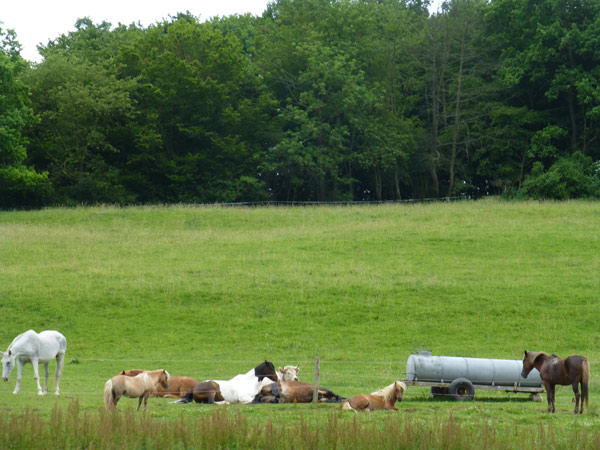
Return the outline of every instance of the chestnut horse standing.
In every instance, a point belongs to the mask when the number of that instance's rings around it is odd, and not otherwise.
[[[555,413],[555,385],[572,385],[575,396],[575,414],[579,413],[583,413],[583,402],[588,406],[588,398],[590,371],[588,361],[585,357],[577,355],[571,356],[563,360],[554,354],[550,355],[544,352],[529,352],[525,351],[521,376],[525,379],[532,369],[536,368],[539,372],[547,394],[548,408],[548,412]],[[578,387],[581,383],[581,396]]]
[[[139,410],[143,399],[144,402],[144,411],[146,411],[147,400],[150,395],[156,388],[159,384],[168,389],[169,374],[165,369],[160,369],[155,371],[144,371],[136,376],[130,377],[123,375],[117,375],[108,380],[105,384],[104,395],[104,401],[107,412],[115,408],[121,396],[132,398],[139,398],[137,410]]]
[[[379,409],[399,411],[395,406],[396,401],[401,401],[406,387],[405,383],[401,381],[396,381],[396,382],[380,390],[367,395],[357,395],[351,398],[342,405],[342,409],[354,410],[356,412],[370,411]]]
[[[156,387],[155,391],[151,393],[151,397],[153,397],[184,398],[187,392],[191,390],[198,384],[198,380],[194,378],[183,376],[175,376],[171,375],[169,379],[169,386],[167,389],[163,388],[160,384]],[[141,369],[133,369],[129,370],[123,370],[118,374],[133,377],[145,371]]]

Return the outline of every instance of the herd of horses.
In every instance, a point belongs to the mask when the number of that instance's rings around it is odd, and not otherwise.
[[[212,380],[200,381],[192,377],[172,376],[164,369],[150,371],[139,369],[124,371],[106,381],[104,391],[104,402],[107,410],[113,410],[122,396],[138,399],[138,411],[143,401],[145,412],[149,396],[178,398],[175,403],[268,403],[307,403],[313,401],[315,389],[313,385],[298,380],[299,366],[286,366],[276,371],[272,362],[265,361],[246,373],[237,375],[229,380]],[[32,363],[39,395],[48,393],[49,362],[56,358],[57,363],[55,393],[59,396],[59,382],[63,367],[67,344],[66,338],[58,331],[47,330],[40,333],[30,330],[17,336],[2,355],[2,379],[6,382],[15,366],[17,367],[17,382],[13,394],[19,394],[24,364]],[[524,351],[522,375],[525,379],[534,368],[538,370],[547,394],[548,412],[555,413],[555,385],[571,385],[575,396],[575,414],[583,413],[584,405],[588,406],[590,372],[589,363],[585,357],[576,355],[563,359],[554,354]],[[319,402],[330,402],[343,403],[342,408],[357,411],[370,411],[378,409],[397,410],[395,403],[402,400],[406,385],[400,380],[370,394],[361,394],[346,399],[323,387],[317,386],[317,398]],[[45,384],[42,390],[39,377],[39,363],[45,368]]]
[[[140,369],[124,370],[106,382],[104,392],[105,407],[109,411],[115,408],[121,396],[139,398],[138,411],[143,399],[145,411],[148,396],[178,398],[174,403],[188,403],[192,402],[212,404],[219,403],[227,404],[234,403],[312,403],[315,389],[313,385],[298,380],[299,366],[286,366],[275,371],[273,362],[265,361],[245,374],[240,374],[229,380],[209,380],[201,382],[191,377],[171,376],[163,369],[148,371]],[[317,386],[317,398],[319,402],[343,403],[343,409],[351,409],[357,411],[369,411],[379,409],[397,409],[394,404],[402,399],[406,386],[402,381],[397,381],[386,387],[367,395],[360,395],[346,399],[321,386]]]

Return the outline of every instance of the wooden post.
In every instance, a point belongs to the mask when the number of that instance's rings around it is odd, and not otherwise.
[[[318,356],[315,356],[315,364],[314,385],[313,398],[312,402],[317,404],[318,400],[318,391],[319,387],[320,371],[320,360]]]

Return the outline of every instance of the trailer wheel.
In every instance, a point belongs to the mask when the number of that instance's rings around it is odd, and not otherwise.
[[[449,393],[452,398],[457,401],[465,401],[474,399],[475,390],[473,385],[469,379],[463,378],[458,378],[451,383],[449,387]]]

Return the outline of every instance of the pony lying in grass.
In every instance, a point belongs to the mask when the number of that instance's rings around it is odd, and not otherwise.
[[[138,412],[143,399],[144,402],[144,411],[146,411],[147,402],[149,395],[160,385],[167,390],[169,383],[169,373],[163,369],[152,371],[145,371],[135,376],[131,377],[124,375],[118,375],[108,380],[105,385],[104,394],[104,401],[106,410],[109,411],[115,408],[121,396],[132,398],[139,398],[137,410]]]
[[[184,376],[175,376],[171,375],[169,379],[169,385],[168,389],[163,388],[160,384],[157,386],[155,391],[151,393],[151,397],[184,398],[187,392],[193,389],[199,383],[197,379]],[[135,376],[145,371],[144,370],[138,369],[133,369],[129,370],[124,370],[119,373],[120,375]]]
[[[253,403],[309,403],[313,401],[314,386],[308,383],[297,381],[279,381],[279,382],[267,384],[261,387],[260,391],[254,398]],[[327,388],[318,387],[318,402],[337,403],[344,399]]]
[[[225,400],[221,393],[219,384],[214,381],[205,381],[207,382],[198,383],[182,397],[182,399],[173,403],[189,403],[193,400],[197,403],[213,404],[217,402],[225,402]]]
[[[39,396],[48,393],[49,362],[56,358],[57,366],[55,380],[55,394],[59,396],[59,382],[62,371],[67,344],[66,338],[59,331],[49,330],[43,331],[39,334],[32,330],[28,330],[15,338],[9,346],[6,352],[0,352],[2,355],[2,377],[3,381],[7,382],[12,371],[16,364],[17,368],[17,377],[16,386],[13,394],[19,393],[22,376],[23,368],[26,363],[31,362],[34,372],[34,378],[37,384]],[[45,380],[44,389],[42,390],[39,379],[39,371],[38,366],[40,363],[44,365],[45,373]]]
[[[278,378],[273,364],[269,361],[265,361],[246,373],[237,375],[229,380],[208,380],[196,387],[175,403],[190,403],[192,400],[209,403],[213,402],[234,403],[240,403],[244,404],[251,403],[256,395],[260,390],[263,380],[269,379],[275,382]]]
[[[353,410],[357,412],[371,411],[380,409],[389,410],[398,410],[395,406],[396,401],[402,401],[403,394],[406,388],[405,382],[397,381],[396,382],[380,390],[367,395],[358,395],[351,398],[342,405],[342,409],[349,410]]]
[[[553,354],[551,356],[544,352],[529,352],[525,351],[521,376],[525,379],[535,367],[539,372],[547,394],[548,412],[555,413],[555,385],[571,385],[575,396],[575,414],[579,413],[583,414],[583,406],[584,402],[588,405],[589,384],[590,370],[588,361],[585,357],[577,355],[570,356],[564,360]],[[578,388],[581,383],[581,396]]]

